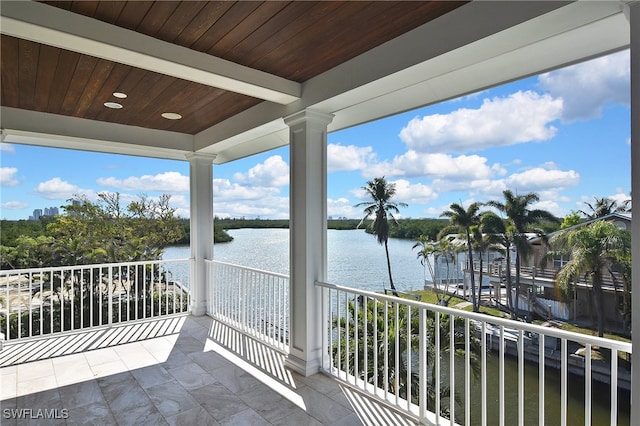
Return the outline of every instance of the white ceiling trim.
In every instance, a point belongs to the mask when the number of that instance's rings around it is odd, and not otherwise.
[[[301,85],[295,82],[203,53],[169,43],[123,28],[44,4],[20,1],[22,2],[3,2],[0,20],[0,33],[108,60],[257,98],[285,105],[298,100],[301,93]]]
[[[185,160],[185,155],[194,152],[194,139],[192,135],[85,119],[1,106],[0,113],[2,120],[2,142],[53,147],[68,149],[170,159]]]

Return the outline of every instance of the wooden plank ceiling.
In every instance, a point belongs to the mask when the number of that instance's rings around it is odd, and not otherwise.
[[[219,1],[80,1],[64,2],[46,1],[49,5],[83,15],[184,47],[208,54],[300,83],[304,82],[348,60],[460,6],[463,2],[315,1]],[[5,106],[156,129],[195,134],[261,102],[255,98],[30,41],[2,35],[1,44],[1,105]],[[180,120],[167,120],[161,117],[162,112],[178,112],[184,117]],[[110,109],[103,106],[104,102],[120,102],[123,109]],[[128,94],[126,99],[119,100],[113,97],[114,91]]]

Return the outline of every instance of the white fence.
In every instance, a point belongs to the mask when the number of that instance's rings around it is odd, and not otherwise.
[[[8,341],[119,323],[127,321],[151,318],[188,311],[190,303],[190,259],[185,259],[55,267],[0,271],[0,331]]]
[[[209,260],[207,261],[210,283],[209,312],[216,319],[248,335],[282,351],[288,351],[289,339],[289,279],[287,275],[279,274],[233,264]]]
[[[599,423],[592,417],[595,400],[610,400],[610,406],[604,414],[612,425],[618,424],[619,388],[630,387],[630,366],[631,344],[518,322],[324,283],[316,283],[323,291],[323,368],[332,375],[419,418],[422,422],[447,425],[452,418],[456,424],[488,424],[525,424],[525,399],[527,399],[527,423],[550,424],[577,424],[576,417],[583,417],[586,425]],[[584,404],[579,404],[580,416],[568,412],[568,398],[576,399],[575,388],[569,384],[569,377],[583,377],[584,387],[578,397]],[[547,386],[559,386],[559,397],[554,402],[544,398]],[[544,412],[549,403],[556,403],[557,412]],[[531,375],[539,384],[531,389]],[[525,364],[528,384],[525,394]],[[607,389],[605,395],[600,394],[603,386]],[[602,415],[602,407],[598,406],[598,415]]]

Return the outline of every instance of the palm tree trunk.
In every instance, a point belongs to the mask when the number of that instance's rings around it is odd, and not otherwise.
[[[480,252],[479,257],[479,292],[478,297],[477,304],[474,304],[473,310],[474,312],[478,312],[479,310],[480,300],[482,292],[483,272],[483,261],[482,252]]]
[[[511,314],[512,318],[515,318],[514,311],[512,295],[511,278],[511,261],[509,249],[508,245],[505,256],[506,262],[506,267],[505,276],[507,296],[507,307]]]
[[[593,276],[593,298],[595,306],[597,320],[598,336],[603,338],[604,332],[604,310],[602,288],[602,278],[599,272],[596,272]]]
[[[391,290],[394,296],[398,296],[398,294],[393,282],[391,268],[389,253],[388,246],[388,242],[385,240],[384,244],[385,248],[387,264]]]
[[[477,312],[476,305],[476,298],[475,277],[473,261],[473,251],[471,243],[471,236],[467,227],[466,237],[467,235],[468,256],[469,256],[468,260],[468,264],[470,272],[470,281],[472,292],[472,303],[474,312]]]

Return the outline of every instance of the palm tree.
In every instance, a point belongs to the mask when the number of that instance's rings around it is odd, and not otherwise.
[[[425,287],[427,282],[426,274],[427,268],[428,268],[433,279],[434,275],[433,267],[429,259],[430,256],[434,256],[435,252],[435,243],[429,239],[427,235],[421,235],[416,242],[412,247],[412,249],[418,248],[417,258],[419,259],[423,267],[423,279]],[[435,280],[433,280],[434,285],[436,285]]]
[[[499,250],[499,248],[494,240],[493,235],[483,233],[482,215],[480,219],[481,224],[472,227],[471,229],[473,244],[473,249],[478,253],[479,261],[479,285],[480,293],[478,297],[477,305],[474,303],[474,312],[478,312],[480,301],[484,274],[483,270],[484,264],[483,255],[490,250]]]
[[[471,228],[479,224],[480,218],[478,211],[479,211],[481,204],[477,202],[473,203],[465,210],[463,206],[457,203],[452,203],[449,210],[442,213],[441,217],[448,217],[451,224],[440,231],[439,236],[443,236],[453,232],[463,233],[466,237],[466,242],[468,253],[468,265],[470,273],[470,281],[472,292],[472,301],[475,312],[476,306],[476,299],[475,276],[473,265],[473,252]]]
[[[356,316],[356,302],[350,301],[347,306],[345,315],[333,320],[334,333],[338,336],[332,348],[332,357],[334,366],[358,378],[390,392],[398,392],[399,396],[417,404],[420,397],[419,370],[415,364],[420,356],[420,332],[419,315],[413,314],[407,324],[407,306],[402,304],[393,304],[385,300],[378,301],[369,299],[364,303],[358,304]],[[449,416],[451,405],[456,403],[456,395],[451,395],[447,367],[448,363],[441,361],[449,358],[451,350],[457,360],[464,360],[466,353],[465,319],[461,317],[453,317],[454,338],[450,336],[452,316],[429,310],[426,314],[426,351],[427,365],[430,370],[427,374],[427,406],[434,407],[436,399],[436,364],[440,362],[441,368],[440,384],[441,415]],[[470,326],[469,333],[471,372],[475,380],[480,378],[481,341],[479,328]],[[440,335],[440,351],[436,351],[436,334]],[[408,355],[411,351],[412,367],[409,375]],[[436,329],[436,315],[438,318],[439,327]],[[358,361],[356,364],[356,347]]]
[[[450,273],[449,262],[457,263],[457,255],[461,249],[457,245],[451,242],[448,238],[444,237],[436,242],[430,241],[427,236],[421,235],[417,242],[413,245],[413,249],[419,248],[417,255],[424,267],[425,281],[426,284],[426,271],[428,266],[434,287],[436,296],[438,300],[438,304],[447,306],[454,293],[450,293],[447,299],[442,298],[440,293],[444,294],[444,290],[440,289],[439,284],[442,283],[442,279],[438,280],[438,261],[441,257],[446,263],[446,283],[447,290],[450,282]],[[433,257],[435,266],[431,264],[429,257]]]
[[[512,242],[514,243],[516,249],[515,270],[516,275],[515,280],[515,288],[516,312],[520,293],[520,268],[522,260],[527,257],[531,251],[531,247],[526,236],[526,232],[534,232],[540,236],[544,235],[544,230],[533,228],[534,224],[544,221],[559,222],[557,218],[548,211],[540,209],[529,209],[530,205],[539,201],[539,197],[537,193],[529,193],[522,195],[515,195],[511,190],[503,190],[504,202],[492,201],[487,202],[486,205],[493,207],[506,215],[509,223],[513,228]],[[512,297],[510,293],[508,297]]]
[[[376,237],[379,244],[384,245],[385,249],[390,286],[393,293],[396,297],[398,294],[392,279],[391,265],[389,256],[388,243],[390,224],[390,220],[397,224],[397,221],[393,214],[399,214],[399,207],[406,207],[408,204],[390,201],[395,194],[395,184],[387,182],[384,177],[378,177],[367,182],[367,185],[361,188],[371,197],[371,201],[368,201],[356,204],[354,207],[364,207],[364,216],[360,222],[358,228],[366,220],[373,216],[373,221],[370,227]]]
[[[493,212],[486,212],[481,217],[480,221],[483,232],[487,233],[491,242],[502,249],[505,256],[505,283],[508,296],[511,294],[512,287],[511,276],[511,252],[510,248],[512,244],[513,236],[513,227],[508,225],[506,221]],[[515,313],[513,306],[513,301],[511,297],[507,297],[507,308],[514,317]],[[497,295],[499,301],[501,295]]]
[[[569,255],[570,260],[561,268],[556,277],[556,283],[566,295],[571,284],[581,276],[583,276],[591,281],[597,318],[598,335],[602,337],[604,333],[604,310],[602,292],[603,275],[609,273],[615,281],[612,271],[617,269],[624,271],[630,270],[631,249],[630,245],[631,239],[628,231],[616,227],[613,223],[606,221],[597,221],[587,225],[558,232],[550,238],[551,250],[544,256],[543,261],[560,255]]]
[[[594,197],[595,202],[592,204],[585,202],[585,203],[589,208],[590,212],[586,212],[582,210],[579,211],[590,219],[593,219],[605,216],[614,213],[622,213],[630,211],[630,199],[623,201],[619,206],[616,200],[605,197],[600,198]]]

